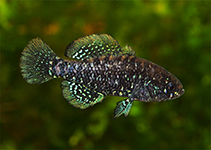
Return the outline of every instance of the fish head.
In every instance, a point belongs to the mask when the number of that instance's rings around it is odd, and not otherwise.
[[[141,78],[135,88],[133,95],[138,100],[148,102],[157,102],[175,99],[182,95],[185,91],[181,82],[171,73],[162,67],[154,63],[150,62],[146,60],[140,59],[141,64],[144,69],[142,69]]]
[[[166,78],[166,80],[164,82],[164,91],[163,89],[164,94],[167,94],[168,100],[174,99],[179,97],[184,94],[185,91],[182,84],[175,76],[170,73],[168,74],[170,74],[168,78]]]
[[[148,88],[149,93],[151,98],[150,97],[150,101],[162,101],[171,100],[179,97],[184,94],[185,91],[182,84],[174,75],[167,71],[163,68],[162,69],[161,67],[160,72],[156,72],[151,79],[152,80],[151,84],[152,83]]]

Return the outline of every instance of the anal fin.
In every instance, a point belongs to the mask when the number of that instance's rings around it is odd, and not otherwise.
[[[73,105],[75,107],[82,109],[86,109],[87,107],[92,106],[99,102],[100,102],[104,99],[105,95],[101,93],[94,90],[92,90],[88,88],[84,85],[80,83],[70,81],[66,80],[63,80],[61,84],[62,91],[63,97],[67,100],[69,104]]]
[[[133,103],[133,100],[129,98],[128,99],[121,101],[118,102],[116,107],[114,111],[114,115],[113,119],[114,119],[122,115],[122,114],[126,115],[124,116],[127,117],[129,113]]]

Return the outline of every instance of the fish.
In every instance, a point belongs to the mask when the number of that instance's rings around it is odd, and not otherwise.
[[[119,43],[111,35],[103,34],[92,34],[77,39],[68,45],[65,51],[65,56],[70,59],[64,59],[56,55],[52,49],[38,37],[30,41],[23,51],[20,60],[20,67],[23,78],[30,84],[41,84],[55,78],[63,78],[61,84],[62,94],[69,104],[77,108],[84,109],[103,101],[103,100],[107,95],[123,97],[127,97],[124,100],[117,102],[116,107],[114,110],[114,119],[124,114],[126,118],[130,111],[134,101],[151,102],[159,102],[168,100],[172,100],[179,97],[184,94],[185,91],[181,82],[172,74],[162,67],[145,59],[135,56],[134,50],[129,46],[121,47]]]

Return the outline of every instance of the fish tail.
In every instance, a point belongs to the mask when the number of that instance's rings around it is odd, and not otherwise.
[[[48,81],[53,78],[50,68],[51,68],[53,61],[54,58],[57,57],[53,50],[39,38],[34,38],[36,39],[32,39],[24,50],[23,49],[22,55],[20,61],[21,72],[23,76],[23,77],[28,83],[33,84],[40,84]]]

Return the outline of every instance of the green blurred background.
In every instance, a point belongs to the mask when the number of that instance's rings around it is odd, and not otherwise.
[[[1,19],[0,42],[1,42],[0,65],[1,77],[0,81],[1,89],[1,149],[64,149],[68,148],[83,149],[89,148],[106,149],[192,149],[211,149],[210,138],[210,88],[211,84],[210,67],[211,60],[210,51],[210,11],[211,1],[137,1],[23,1],[0,0]],[[112,35],[122,46],[129,45],[136,51],[136,55],[161,65],[178,77],[183,84],[186,91],[184,95],[176,100],[156,103],[135,102],[128,117],[122,116],[113,120],[113,112],[117,102],[123,99],[118,97],[107,97],[103,102],[85,110],[75,108],[67,103],[62,97],[60,85],[61,79],[52,80],[44,84],[34,85],[27,84],[20,72],[19,62],[22,50],[32,38],[40,37],[60,56],[64,58],[64,50],[69,43],[78,38],[93,33],[106,33]]]

